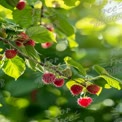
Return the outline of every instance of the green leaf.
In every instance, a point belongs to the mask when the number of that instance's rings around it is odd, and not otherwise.
[[[5,0],[7,3],[13,7],[15,7],[19,1],[20,0]]]
[[[76,81],[74,82],[80,83],[84,83],[86,81],[82,78],[76,78],[72,80]]]
[[[49,42],[53,41],[56,42],[56,40],[55,36],[53,32],[51,32],[44,27],[42,26],[35,26],[31,27],[27,29],[27,33],[30,37],[31,38],[37,42],[43,43],[44,42]]]
[[[66,86],[70,91],[71,86],[76,85],[81,85],[73,80],[69,80],[66,84]]]
[[[115,88],[119,90],[120,90],[122,85],[122,81],[121,81],[118,79],[111,76],[103,75],[98,76],[102,78],[106,81],[107,81],[107,82],[110,86]]]
[[[70,57],[68,57],[68,56],[64,58],[64,61],[67,63],[65,64],[75,67],[84,77],[86,74],[86,72],[82,65],[74,60]]]
[[[56,27],[57,28],[62,32],[65,34],[67,35],[65,36],[69,36],[68,37],[73,35],[74,33],[74,29],[72,25],[71,26],[70,22],[68,22],[65,16],[61,14],[60,16],[60,14],[55,12],[54,14],[56,14],[54,16],[50,17],[50,18],[55,25]]]
[[[107,89],[110,89],[112,87],[107,83],[106,82],[102,77],[101,79],[99,76],[99,78],[92,81],[93,83]]]
[[[94,65],[93,68],[98,74],[102,74],[109,75],[109,73],[102,67],[98,65]]]
[[[18,79],[24,72],[26,68],[25,65],[25,63],[22,58],[21,58],[17,56],[11,59],[7,59],[4,61],[4,65],[3,65],[2,69],[4,72],[6,74],[16,79]]]
[[[68,6],[77,6],[80,2],[80,0],[62,0],[64,1],[64,5],[65,4]]]
[[[68,38],[70,48],[78,47],[78,43],[75,41],[75,34],[73,35],[68,37],[67,40]]]
[[[56,6],[64,9],[70,9],[79,5],[80,4],[80,0],[45,0],[45,3],[47,7],[52,7]]]
[[[40,19],[40,11],[41,10],[37,9],[27,8],[29,9],[25,9],[21,11],[16,9],[16,10],[13,11],[13,18],[15,22],[21,26],[26,28],[32,25],[37,25]]]
[[[6,2],[6,0],[0,0],[0,5],[4,6],[6,8],[13,10],[13,7]]]
[[[78,44],[75,40],[75,32],[73,27],[70,23],[66,18],[65,16],[57,12],[57,14],[55,11],[55,15],[50,18],[51,19],[53,24],[55,25],[57,29],[60,29],[58,30],[65,34],[68,41],[69,41],[69,45],[71,48],[79,46],[78,45]]]
[[[40,58],[37,51],[33,48],[35,47],[29,46],[24,46],[26,47],[21,47],[21,49],[20,49],[24,54],[30,58],[31,59],[26,59],[26,63],[28,67],[34,70],[36,70],[36,68],[38,64],[37,62],[41,62],[40,59]]]
[[[40,57],[39,57],[38,53],[33,46],[25,46],[25,49],[27,53],[27,56],[30,56],[28,57],[38,60],[36,61],[40,61]]]

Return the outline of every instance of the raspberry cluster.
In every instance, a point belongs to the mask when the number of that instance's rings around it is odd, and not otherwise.
[[[101,90],[100,86],[99,86],[95,84],[91,84],[86,86],[86,87],[80,84],[75,84],[70,87],[70,91],[72,94],[73,95],[86,94],[86,92],[90,93],[91,94],[98,94]],[[85,108],[86,107],[88,107],[93,101],[93,99],[92,98],[87,96],[84,96],[77,99],[78,106],[79,105]]]
[[[57,87],[62,87],[64,84],[64,79],[62,78],[56,78],[56,77],[53,73],[47,72],[48,73],[44,73],[42,76],[42,81],[46,84],[52,84]]]
[[[16,36],[18,37],[17,40],[15,40],[16,45],[19,47],[24,46],[29,46],[27,45],[32,46],[34,47],[35,45],[35,41],[29,38],[29,37],[26,33],[22,32]]]
[[[20,47],[25,46],[33,46],[34,48],[35,44],[35,41],[29,38],[29,37],[26,33],[22,32],[17,35],[17,39],[15,41],[16,46]],[[16,49],[9,49],[5,51],[5,54],[6,58],[10,59],[14,58],[17,54],[18,53]]]

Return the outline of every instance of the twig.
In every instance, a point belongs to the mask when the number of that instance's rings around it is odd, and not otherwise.
[[[3,42],[8,44],[9,45],[13,48],[17,50],[18,53],[24,57],[29,60],[31,60],[36,63],[44,67],[46,67],[46,66],[43,62],[39,62],[36,60],[28,56],[23,53],[16,47],[12,44],[11,44],[9,40],[8,42],[8,40],[1,37],[0,36],[0,41],[4,41]],[[57,71],[57,67],[53,65],[53,66],[48,67],[52,69],[55,71],[55,72],[62,76],[64,76],[63,73],[61,73],[58,69]]]

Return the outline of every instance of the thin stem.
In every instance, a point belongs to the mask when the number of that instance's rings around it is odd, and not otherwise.
[[[91,78],[88,80],[91,81],[96,80],[100,78],[98,75],[97,77]]]
[[[23,53],[16,47],[12,44],[11,44],[9,40],[8,42],[8,40],[1,37],[0,36],[0,41],[2,41],[7,44],[11,46],[13,48],[17,50],[19,54],[26,58],[26,59],[31,60],[36,63],[44,67],[46,67],[46,66],[43,62],[39,62],[36,60],[28,56]],[[63,72],[62,74],[58,69],[57,71],[57,66],[53,66],[55,65],[48,67],[50,68],[60,75],[63,76]]]
[[[44,16],[44,6],[42,2],[42,6],[40,10],[40,26],[42,23],[42,19]]]

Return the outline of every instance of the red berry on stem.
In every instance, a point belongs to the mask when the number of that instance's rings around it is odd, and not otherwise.
[[[83,89],[83,86],[75,84],[76,85],[72,85],[70,89],[70,91],[73,95],[77,95],[81,93]]]
[[[21,0],[17,3],[16,8],[19,10],[23,10],[25,8],[26,4],[27,3],[23,0]]]
[[[29,37],[26,33],[22,32],[21,33],[17,35],[20,41],[23,42],[29,39]]]
[[[80,106],[85,108],[89,106],[93,101],[91,97],[85,97],[81,98],[78,98],[77,101],[78,105],[80,105]]]
[[[14,58],[17,54],[17,50],[13,49],[8,49],[10,50],[6,50],[5,53],[6,58],[10,59]]]
[[[55,75],[52,73],[44,73],[42,76],[42,80],[45,84],[49,84],[54,82],[55,78]]]
[[[30,39],[31,40],[29,40],[25,43],[24,44],[25,46],[29,46],[27,45],[32,46],[34,47],[35,45],[35,41]]]
[[[96,94],[101,90],[100,86],[93,84],[86,87],[86,88],[88,92],[92,94]]]
[[[24,46],[23,45],[23,44],[20,40],[16,40],[15,42],[18,47]]]
[[[64,84],[64,79],[62,78],[56,78],[53,83],[56,87],[62,87]]]
[[[44,49],[51,47],[53,43],[51,42],[47,42],[45,43],[41,43],[42,48],[46,48]]]

